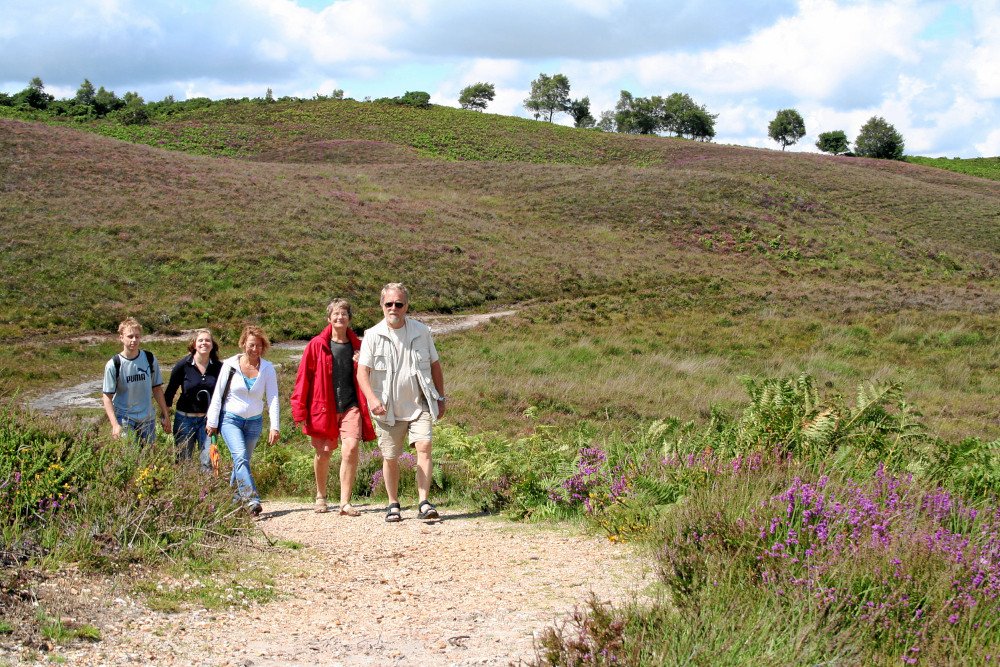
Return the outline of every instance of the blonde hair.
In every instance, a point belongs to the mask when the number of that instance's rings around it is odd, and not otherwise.
[[[238,343],[239,347],[243,349],[247,340],[251,336],[258,337],[262,343],[261,357],[265,356],[271,346],[268,338],[261,327],[254,325],[247,325],[243,330]]]
[[[142,326],[135,318],[129,317],[120,322],[118,329],[119,335],[124,335],[128,330],[137,329],[141,334],[142,330]]]
[[[353,318],[352,307],[347,299],[339,298],[331,301],[326,310],[327,320],[329,320],[332,313],[335,309],[341,309],[346,310],[349,320]]]
[[[396,291],[403,294],[406,303],[409,304],[410,296],[408,289],[401,283],[396,282],[394,283],[388,283],[382,288],[380,296],[380,305],[384,304],[386,293],[390,291]]]

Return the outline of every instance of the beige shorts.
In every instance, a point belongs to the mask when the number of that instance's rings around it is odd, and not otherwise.
[[[411,421],[396,420],[395,424],[390,426],[380,422],[376,417],[372,420],[383,458],[391,460],[399,457],[404,450],[407,437],[411,445],[416,442],[432,440],[432,427],[433,421],[431,415],[428,411],[422,411],[416,419]]]

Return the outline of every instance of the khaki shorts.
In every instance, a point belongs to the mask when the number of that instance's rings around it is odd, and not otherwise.
[[[380,422],[376,417],[372,420],[383,458],[391,460],[399,457],[404,450],[407,436],[411,445],[416,442],[432,440],[432,417],[428,411],[422,411],[417,419],[410,421],[396,420],[395,424],[390,426]]]

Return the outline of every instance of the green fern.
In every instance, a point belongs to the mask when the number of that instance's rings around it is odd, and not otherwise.
[[[820,411],[802,426],[801,433],[803,440],[818,448],[828,449],[836,437],[841,418],[838,410],[831,406]]]
[[[432,478],[435,485],[440,489],[445,490],[445,477],[444,468],[440,463],[433,466],[432,473]]]
[[[682,496],[682,489],[675,482],[656,479],[649,476],[640,476],[635,478],[634,483],[634,487],[642,492],[643,496],[648,499],[655,505],[669,505],[674,503]]]

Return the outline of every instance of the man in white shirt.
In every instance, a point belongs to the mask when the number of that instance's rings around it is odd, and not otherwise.
[[[383,458],[383,477],[389,501],[386,522],[398,522],[402,519],[398,497],[399,468],[397,459],[404,450],[407,437],[417,452],[416,484],[418,492],[418,519],[438,519],[439,513],[428,499],[432,475],[432,424],[446,412],[443,375],[429,327],[406,316],[409,302],[409,291],[400,283],[389,283],[382,289],[380,301],[385,318],[366,332],[361,345],[357,379],[359,387],[366,397]]]

